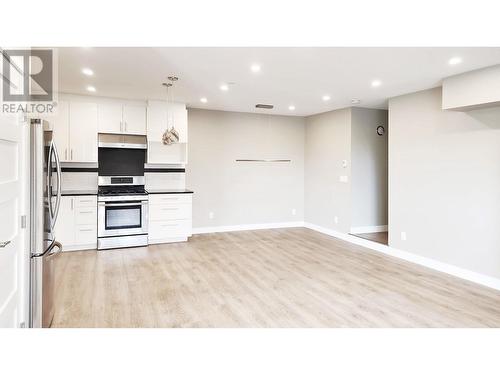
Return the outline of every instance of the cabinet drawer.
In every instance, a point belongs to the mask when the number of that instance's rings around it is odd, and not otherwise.
[[[150,206],[155,205],[168,204],[175,203],[190,204],[192,201],[192,194],[149,194],[149,200]]]
[[[92,207],[92,206],[96,207],[97,205],[97,197],[95,196],[78,196],[74,198],[75,206],[76,207]]]
[[[161,221],[151,222],[149,228],[149,237],[152,239],[165,239],[175,237],[186,237],[191,236],[191,220],[171,220],[169,221]]]
[[[149,212],[150,217],[150,221],[180,220],[187,219],[191,219],[192,214],[191,209],[192,206],[189,204],[164,204],[160,205],[150,205]]]
[[[97,228],[95,224],[93,225],[80,225],[76,226],[75,235],[75,244],[77,245],[81,245],[95,243],[97,242]]]
[[[92,225],[90,224],[96,225],[97,223],[97,207],[81,207],[79,208],[75,208],[75,221],[77,225]]]

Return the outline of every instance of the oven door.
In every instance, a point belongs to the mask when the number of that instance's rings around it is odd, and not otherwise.
[[[125,202],[98,202],[98,237],[122,236],[143,234],[147,234],[148,218],[148,201],[129,201]]]

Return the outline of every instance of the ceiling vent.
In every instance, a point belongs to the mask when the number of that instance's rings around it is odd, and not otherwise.
[[[256,108],[265,109],[273,109],[274,107],[273,105],[265,104],[256,104],[255,106]]]

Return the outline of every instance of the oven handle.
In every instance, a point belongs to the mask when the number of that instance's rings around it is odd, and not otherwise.
[[[120,207],[128,206],[132,206],[143,205],[148,203],[148,201],[136,201],[138,202],[130,203],[116,203],[104,202],[98,202],[99,207],[100,206],[113,207],[121,206]]]

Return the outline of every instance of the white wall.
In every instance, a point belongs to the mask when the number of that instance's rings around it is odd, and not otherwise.
[[[298,221],[303,221],[304,171],[304,119],[299,117],[277,116],[193,109],[188,109],[189,139],[189,161],[186,167],[186,187],[193,190],[193,228]],[[236,162],[235,159],[292,159],[291,163],[252,163]],[[210,211],[214,213],[213,219],[208,218]],[[296,215],[292,215],[292,209],[296,209]]]
[[[313,116],[306,118],[305,167],[305,222],[347,233],[350,229],[351,216],[350,199],[351,192],[350,181],[350,145],[351,131],[350,127],[351,115],[350,107]],[[338,180],[341,175],[347,176],[349,182],[343,183]],[[347,167],[343,169],[342,160],[347,160]],[[336,215],[338,219],[338,224],[333,220]]]
[[[388,224],[387,178],[388,162],[388,137],[387,132],[388,112],[384,110],[361,108],[351,108],[351,193],[352,210],[351,221],[351,232],[365,231],[364,227],[384,226]],[[385,134],[381,136],[377,135],[376,129],[380,125],[387,129]]]
[[[389,241],[390,246],[494,277],[500,276],[500,108],[484,109],[465,113],[441,110],[441,87],[390,99],[389,104]],[[402,231],[407,232],[407,241],[400,240]]]
[[[442,105],[442,109],[452,109],[463,110],[485,107],[500,106],[500,65],[497,65],[449,77],[443,80]]]

